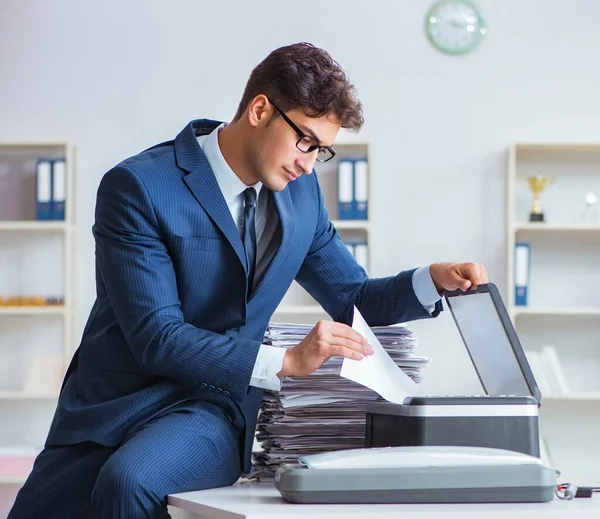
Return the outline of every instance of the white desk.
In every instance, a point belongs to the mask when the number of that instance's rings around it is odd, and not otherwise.
[[[173,508],[187,511],[187,515],[174,514],[175,517],[210,519],[354,519],[364,518],[368,519],[402,517],[410,515],[410,519],[456,519],[460,518],[513,519],[598,519],[600,515],[600,495],[567,501],[557,499],[548,503],[472,504],[458,504],[352,505],[322,505],[292,504],[285,502],[271,483],[237,483],[229,487],[177,494],[169,496],[169,505]]]

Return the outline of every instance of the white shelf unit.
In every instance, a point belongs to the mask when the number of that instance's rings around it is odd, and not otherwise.
[[[509,150],[507,178],[507,274],[506,303],[520,340],[525,351],[540,351],[544,345],[554,346],[570,391],[566,393],[543,392],[540,413],[541,433],[546,440],[556,467],[561,471],[582,477],[600,478],[600,453],[588,440],[588,435],[600,436],[600,289],[600,209],[597,204],[586,209],[584,197],[589,191],[600,195],[600,144],[555,143],[549,144],[515,143]],[[514,253],[516,242],[527,242],[530,246],[530,262],[527,306],[515,306]],[[553,179],[540,196],[546,222],[528,222],[533,196],[526,183],[526,178],[542,174]]]
[[[57,400],[58,396],[58,391],[37,391],[37,392],[21,390],[2,390],[0,393],[0,400],[43,400],[48,399],[53,400]]]
[[[20,486],[25,483],[26,479],[26,477],[8,477],[4,478],[0,477],[0,485],[18,485]]]
[[[544,402],[548,402],[563,401],[567,402],[574,401],[600,401],[600,392],[590,392],[586,393],[580,393],[558,394],[551,394],[544,397]]]
[[[0,310],[0,414],[3,418],[3,425],[0,429],[0,454],[4,448],[25,448],[33,452],[41,449],[49,428],[64,373],[74,351],[73,331],[74,327],[74,241],[75,218],[73,207],[75,180],[74,168],[75,156],[73,147],[67,143],[53,142],[49,143],[0,143],[0,298],[4,298]],[[52,159],[64,158],[66,163],[65,220],[36,220],[36,163],[39,158]],[[62,297],[64,304],[22,306],[6,305],[6,299],[13,297]],[[0,484],[20,485],[26,480],[26,475],[0,474]]]
[[[0,316],[17,316],[21,315],[42,316],[58,315],[59,316],[66,315],[68,311],[67,307],[63,305],[56,305],[54,306],[4,306],[0,307]]]
[[[62,221],[0,221],[0,231],[24,231],[47,232],[63,232],[69,229],[69,224]]]
[[[370,216],[372,212],[371,195],[373,191],[372,186],[372,167],[369,150],[369,144],[365,142],[352,142],[335,144],[336,155],[333,159],[325,163],[315,163],[315,169],[319,177],[319,181],[330,220],[340,234],[343,240],[349,243],[360,241],[366,242],[369,251],[371,247],[371,223]],[[369,207],[366,220],[357,220],[339,219],[338,202],[338,166],[340,158],[366,158],[368,165],[368,183]],[[322,319],[330,319],[323,309],[301,286],[294,282],[288,291],[284,299],[272,317],[272,321],[287,322],[315,323]],[[368,273],[371,268],[371,255],[368,253],[365,268]]]

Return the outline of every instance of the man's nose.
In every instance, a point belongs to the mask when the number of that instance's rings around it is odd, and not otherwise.
[[[296,165],[300,172],[305,174],[309,174],[312,172],[316,158],[316,153],[311,153],[303,155],[296,160]]]

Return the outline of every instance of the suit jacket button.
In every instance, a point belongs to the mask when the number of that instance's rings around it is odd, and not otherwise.
[[[201,383],[200,386],[205,389],[209,386],[205,383]]]
[[[226,396],[230,396],[230,392],[226,390],[222,393]]]
[[[214,391],[215,390],[215,386],[211,385],[208,386],[208,387],[210,391]]]
[[[218,393],[223,393],[223,390],[222,389],[217,387],[216,390]]]

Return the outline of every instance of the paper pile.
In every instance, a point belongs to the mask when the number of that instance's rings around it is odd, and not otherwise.
[[[262,449],[253,453],[253,467],[250,476],[261,480],[271,480],[281,463],[295,463],[298,457],[308,454],[360,447],[364,446],[366,403],[381,398],[373,390],[340,376],[343,361],[342,357],[333,357],[308,377],[288,377],[283,380],[281,392],[265,391],[258,419],[256,438]],[[372,327],[371,329],[385,350],[406,375],[416,382],[420,381],[422,368],[428,365],[430,358],[413,355],[417,337],[404,324],[390,327]],[[272,323],[265,334],[265,343],[288,348],[300,343],[314,326],[282,323]]]

